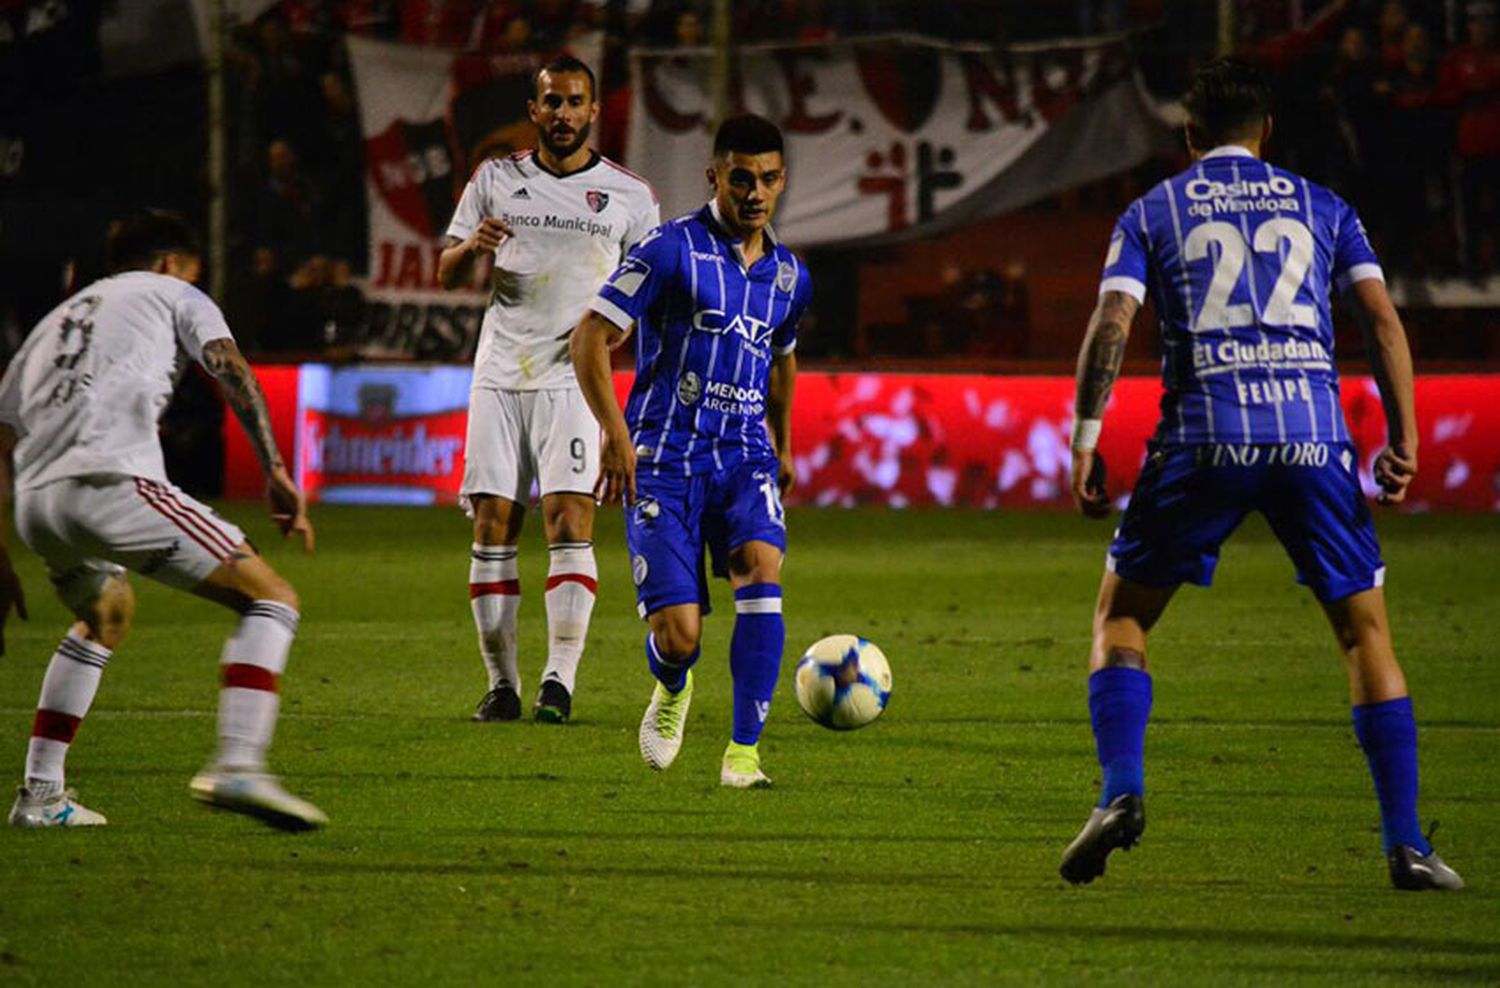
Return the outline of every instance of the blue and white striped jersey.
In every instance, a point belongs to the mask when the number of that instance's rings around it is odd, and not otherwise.
[[[591,309],[624,330],[636,323],[636,377],[625,410],[642,471],[689,476],[730,469],[744,460],[775,457],[764,423],[772,358],[795,349],[797,325],[811,298],[811,281],[805,265],[766,228],[767,251],[747,272],[738,246],[718,220],[713,202],[701,209],[658,227],[637,244],[601,289]]]
[[[1123,291],[1141,301],[1149,290],[1161,326],[1165,393],[1157,440],[1170,443],[1282,443],[1292,441],[1347,442],[1349,436],[1340,405],[1329,290],[1384,276],[1355,211],[1331,191],[1257,159],[1243,147],[1215,148],[1186,171],[1158,185],[1123,212],[1109,245],[1100,291]]]

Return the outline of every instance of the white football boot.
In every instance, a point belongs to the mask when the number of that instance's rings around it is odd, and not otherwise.
[[[754,745],[742,745],[731,741],[724,754],[721,767],[721,785],[743,789],[758,788],[771,788],[772,780],[765,775],[761,769],[758,748]]]
[[[690,669],[686,674],[683,687],[677,694],[670,693],[660,682],[656,683],[651,700],[642,719],[639,731],[639,748],[644,761],[653,769],[664,770],[672,764],[680,750],[693,690],[693,677]]]
[[[206,770],[192,779],[190,789],[194,798],[211,806],[248,815],[279,829],[293,831],[317,829],[327,825],[328,817],[316,806],[286,791],[275,776],[261,771],[229,770],[214,767]]]
[[[100,826],[107,824],[106,817],[77,803],[75,790],[69,789],[61,790],[49,797],[41,798],[32,795],[29,789],[23,786],[18,788],[17,798],[9,814],[8,821],[10,825],[23,828]]]

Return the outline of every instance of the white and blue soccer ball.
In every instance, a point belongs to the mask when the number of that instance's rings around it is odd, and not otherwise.
[[[875,721],[886,708],[892,690],[892,675],[888,661],[879,647],[855,635],[841,634],[823,638],[809,647],[797,666],[794,682],[795,694],[800,705],[809,718],[821,725],[836,730],[853,730]]]

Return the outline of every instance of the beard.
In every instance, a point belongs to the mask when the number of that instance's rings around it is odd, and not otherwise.
[[[566,143],[558,143],[553,140],[549,131],[539,129],[538,134],[541,145],[552,155],[560,159],[567,157],[586,145],[591,129],[591,124],[585,124],[574,132],[570,140]]]

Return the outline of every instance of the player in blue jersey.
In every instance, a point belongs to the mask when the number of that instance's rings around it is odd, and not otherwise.
[[[1148,292],[1160,321],[1164,356],[1162,418],[1131,500],[1109,550],[1094,620],[1088,696],[1104,783],[1096,810],[1062,858],[1061,874],[1075,884],[1102,876],[1110,851],[1135,845],[1143,830],[1143,743],[1153,693],[1146,660],[1147,636],[1181,582],[1209,586],[1222,543],[1250,511],[1261,511],[1331,621],[1349,677],[1354,729],[1367,758],[1378,795],[1391,880],[1400,889],[1455,889],[1464,883],[1433,851],[1419,827],[1416,727],[1402,671],[1393,652],[1382,588],[1384,566],[1356,472],[1356,455],[1339,405],[1329,298],[1332,288],[1350,295],[1365,327],[1387,418],[1389,443],[1374,462],[1381,503],[1400,503],[1418,467],[1412,362],[1402,325],[1384,286],[1383,275],[1354,210],[1329,191],[1259,159],[1271,126],[1268,86],[1257,70],[1243,62],[1222,58],[1199,71],[1186,98],[1188,143],[1196,163],[1156,187],[1125,210],[1110,241],[1099,298],[1079,357],[1073,453],[1073,492],[1085,515],[1109,514],[1097,444],[1108,396],[1120,369],[1131,321]]]
[[[784,642],[780,572],[787,539],[780,496],[793,482],[789,415],[795,375],[796,326],[810,299],[811,282],[804,264],[777,240],[769,224],[786,181],[782,136],[773,124],[752,114],[726,119],[717,132],[707,178],[713,195],[708,204],[647,234],[608,280],[570,342],[579,384],[604,433],[597,497],[627,505],[627,536],[640,613],[651,626],[645,646],[649,667],[658,681],[640,727],[640,750],[648,766],[667,769],[680,748],[692,691],[691,668],[699,657],[702,615],[709,609],[705,547],[716,575],[730,577],[737,614],[729,652],[733,684],[733,734],[722,760],[721,783],[740,788],[767,786],[757,746],[774,693]],[[636,326],[636,378],[623,415],[612,390],[608,353]]]

